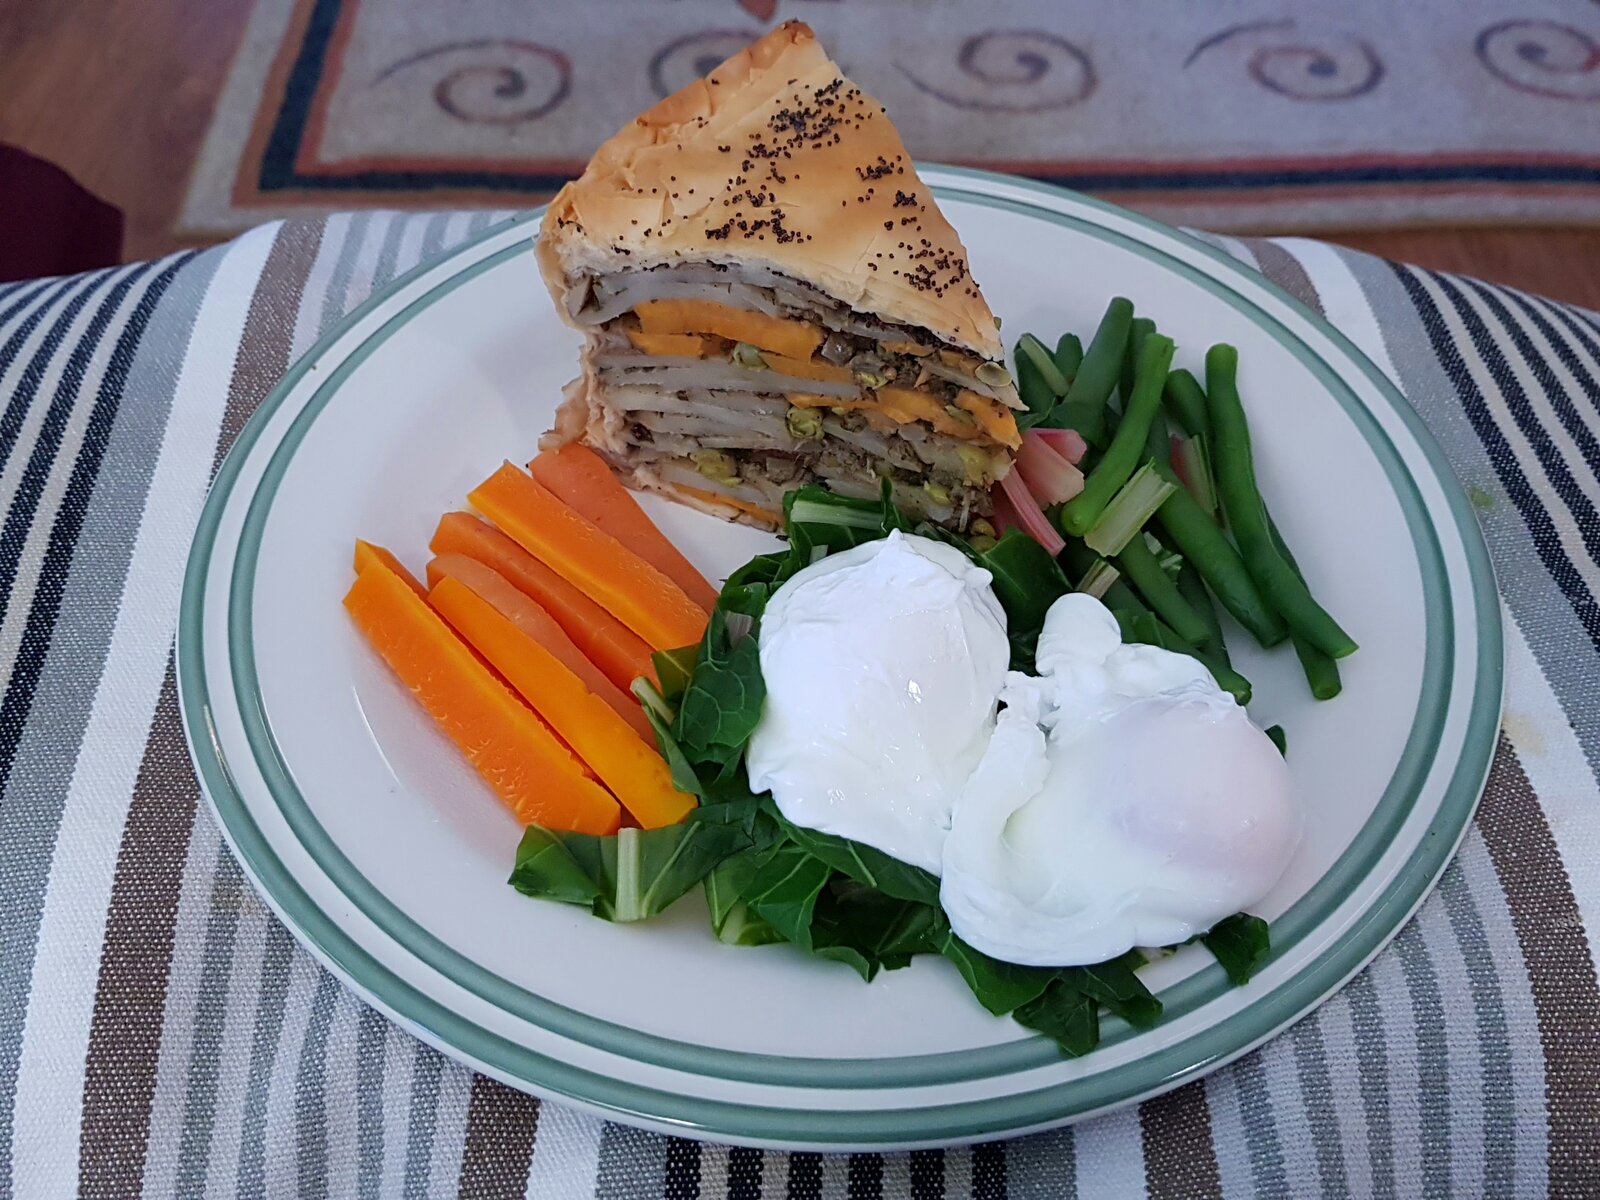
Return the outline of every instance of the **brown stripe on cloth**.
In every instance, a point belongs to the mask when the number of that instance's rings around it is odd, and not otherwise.
[[[1139,1108],[1148,1195],[1153,1200],[1186,1200],[1223,1196],[1212,1130],[1212,1123],[1204,1082],[1198,1080],[1143,1103]]]
[[[198,792],[180,723],[173,663],[170,658],[135,785],[114,876],[89,1037],[83,1096],[79,1168],[80,1196],[114,1199],[140,1194],[142,1184],[181,878]]]
[[[1553,1197],[1593,1197],[1600,1183],[1600,989],[1578,906],[1546,817],[1511,744],[1502,735],[1476,819],[1502,885],[1529,975],[1544,1053],[1548,1128],[1549,1194]]]
[[[1269,239],[1248,238],[1243,240],[1257,259],[1258,266],[1268,279],[1316,312],[1322,314],[1324,310],[1315,286],[1297,258],[1277,243]]]
[[[170,659],[120,845],[109,904],[87,1054],[80,1146],[80,1191],[86,1196],[123,1197],[141,1190],[177,909],[198,791],[181,729],[173,665]],[[295,313],[322,236],[321,222],[297,221],[281,226],[251,299],[245,337],[235,362],[213,473],[243,425],[287,369]]]
[[[279,229],[253,295],[235,365],[213,465],[214,474],[244,426],[288,370],[294,328],[304,289],[323,237],[324,223],[322,219],[298,219],[286,221]]]
[[[526,1188],[538,1121],[539,1101],[483,1075],[474,1076],[468,1110],[465,1146],[459,1176],[458,1192],[462,1200],[496,1200],[501,1197],[521,1196]]]

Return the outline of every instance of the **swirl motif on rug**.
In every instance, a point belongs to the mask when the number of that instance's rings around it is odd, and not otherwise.
[[[533,41],[495,38],[448,42],[413,54],[392,63],[371,80],[374,86],[414,66],[428,62],[444,73],[436,75],[431,92],[436,106],[452,117],[471,124],[509,125],[537,120],[561,105],[572,91],[572,64],[563,53]]]
[[[1262,87],[1293,100],[1319,102],[1347,100],[1366,95],[1379,86],[1386,74],[1385,64],[1369,40],[1347,32],[1319,27],[1304,29],[1296,19],[1292,18],[1249,22],[1231,26],[1205,38],[1191,52],[1183,65],[1187,68],[1210,50],[1231,46],[1249,50],[1245,66],[1250,77]]]
[[[1056,35],[1035,29],[991,30],[972,35],[962,41],[955,59],[956,72],[948,77],[928,78],[897,61],[896,68],[921,92],[958,108],[1003,113],[1030,113],[1072,106],[1091,95],[1099,83],[1092,60],[1078,45]]]
[[[648,69],[651,84],[658,96],[665,98],[710,72],[728,58],[747,47],[760,36],[759,32],[724,29],[713,29],[693,32],[670,41],[652,56]]]
[[[1544,97],[1573,101],[1600,101],[1600,39],[1577,28],[1550,20],[1516,19],[1498,23],[1483,30],[1475,40],[1476,55],[1489,72],[1504,83],[1520,91]]]

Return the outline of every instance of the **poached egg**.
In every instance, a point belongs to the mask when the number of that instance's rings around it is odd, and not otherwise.
[[[1298,816],[1291,802],[1288,770],[1276,747],[1194,659],[1155,647],[1122,644],[1116,619],[1096,598],[1074,593],[1058,600],[1048,613],[1036,655],[1040,676],[1009,675],[1000,699],[1005,704],[988,747],[956,805],[943,857],[941,900],[959,937],[987,955],[1009,962],[1045,967],[1103,962],[1135,947],[1181,943],[1262,899],[1279,879],[1299,838]]]
[[[1095,598],[1074,592],[1050,608],[1036,648],[1037,677],[1010,672],[1006,620],[986,571],[943,542],[897,533],[821,560],[796,574],[771,598],[761,622],[758,649],[768,697],[745,756],[752,790],[770,790],[783,816],[796,825],[858,841],[941,876],[941,902],[956,936],[990,957],[1024,965],[1065,966],[1103,962],[1132,948],[1180,943],[1259,901],[1279,879],[1299,837],[1286,767],[1276,748],[1195,659],[1155,647],[1123,644],[1115,617]]]
[[[759,631],[760,662],[767,693],[761,720],[748,745],[745,761],[753,791],[769,789],[785,818],[795,824],[855,840],[938,874],[955,803],[987,747],[1010,655],[1004,611],[990,586],[991,575],[950,545],[898,532],[822,559],[789,579],[768,602]]]

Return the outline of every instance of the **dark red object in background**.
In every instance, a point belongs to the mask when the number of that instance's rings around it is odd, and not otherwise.
[[[114,265],[120,261],[124,221],[122,212],[83,189],[61,168],[10,146],[0,144],[0,283],[39,277],[69,274]]]

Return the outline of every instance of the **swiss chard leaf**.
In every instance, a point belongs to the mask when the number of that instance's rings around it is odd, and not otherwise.
[[[981,566],[985,565],[982,553],[974,549],[967,540],[942,527],[926,522],[920,522],[915,529],[915,534],[942,543],[960,551],[976,565]]]
[[[766,693],[759,662],[759,645],[752,626],[758,621],[777,579],[788,560],[788,554],[766,554],[752,559],[728,578],[695,656],[694,667],[677,698],[678,709],[670,731],[686,759],[699,768],[702,797],[713,793],[707,777],[730,771],[759,720]]]
[[[654,708],[647,704],[643,706],[645,715],[655,734],[659,750],[668,765],[673,786],[682,792],[704,798],[706,794],[706,789],[695,769],[684,753],[668,725]]]
[[[1056,969],[1031,967],[996,960],[976,950],[946,930],[940,943],[940,952],[956,966],[979,1002],[994,1015],[1005,1015],[1037,999],[1057,975]]]
[[[1139,951],[1133,950],[1120,957],[1101,964],[1060,969],[1059,973],[1064,984],[1088,995],[1136,1028],[1149,1028],[1159,1021],[1164,1007],[1136,974],[1136,969],[1147,961]]]
[[[926,904],[891,897],[867,885],[836,875],[819,896],[812,923],[812,946],[847,947],[860,954],[872,969],[897,969],[908,965],[915,954],[937,953],[944,926],[938,910]]]
[[[1095,1048],[1100,1041],[1098,1001],[1060,979],[1051,982],[1040,996],[1016,1009],[1012,1015],[1017,1022],[1041,1033],[1055,1041],[1065,1054],[1075,1057],[1082,1056]]]
[[[736,570],[726,581],[722,594],[726,595],[731,589],[738,598],[746,594],[742,590],[757,585],[765,585],[772,589],[783,578],[790,559],[789,551],[780,551],[757,556]],[[741,600],[741,606],[737,611],[746,611]],[[723,598],[719,596],[719,607]]]
[[[511,881],[520,891],[533,896],[590,904],[595,915],[617,922],[635,921],[656,915],[702,881],[719,862],[751,845],[750,838],[740,824],[692,821],[652,830],[626,828],[611,836],[559,833],[531,826],[525,833]],[[549,845],[556,841],[567,856],[564,863]]]
[[[811,949],[811,925],[817,899],[832,873],[831,867],[787,841],[777,847],[761,861],[739,898],[787,940],[807,950]]]
[[[992,573],[994,591],[1006,613],[1012,650],[1012,669],[1032,671],[1035,646],[1050,605],[1072,589],[1059,564],[1038,542],[1019,530],[1010,530],[992,547],[981,554],[979,561]]]
[[[716,865],[707,875],[704,882],[704,888],[713,927],[719,933],[730,912],[741,903],[741,896],[751,885],[770,852],[769,848],[752,848],[732,855]]]
[[[735,903],[726,913],[720,925],[714,929],[717,939],[726,944],[746,947],[781,943],[786,940],[773,927],[760,917],[743,901]]]
[[[1241,913],[1224,919],[1198,939],[1211,951],[1223,968],[1232,984],[1243,987],[1270,956],[1270,938],[1267,921],[1255,916]]]
[[[708,802],[691,811],[687,820],[693,822],[731,826],[740,830],[750,845],[766,847],[773,845],[782,838],[781,830],[761,801],[746,791],[742,797]]]
[[[740,828],[699,822],[652,830],[623,829],[609,840],[612,893],[601,898],[598,914],[619,921],[638,920],[657,914],[701,882],[714,866],[747,844]]]
[[[748,946],[768,944],[786,939],[740,897],[748,890],[774,848],[770,845],[752,845],[717,864],[706,876],[704,888],[714,932],[719,940],[729,944]]]
[[[719,762],[709,760],[702,763],[697,770],[703,790],[703,805],[740,804],[754,804],[757,799],[750,790],[742,755],[742,748],[720,751],[725,754],[725,761]]]
[[[509,883],[525,895],[574,904],[591,905],[602,895],[599,885],[569,851],[564,842],[563,835],[538,826],[528,826],[518,846],[515,863]]]
[[[870,500],[841,496],[817,486],[807,486],[788,493],[784,502],[787,533],[791,542],[788,560],[778,582],[787,578],[823,556],[886,537],[894,529],[906,530],[910,527],[891,501],[892,488],[885,479],[879,499]]]
[[[893,898],[920,903],[937,908],[939,904],[939,879],[926,870],[903,862],[864,844],[791,824],[778,813],[775,805],[768,801],[768,811],[778,822],[787,838],[836,870]]]
[[[727,630],[727,617],[720,605],[712,615],[698,665],[682,697],[672,733],[688,756],[696,761],[713,760],[726,763],[747,742],[759,719],[765,696],[765,686],[760,667],[757,639],[748,635],[733,645]]]
[[[752,798],[742,802],[707,805],[697,810],[690,819],[740,830],[747,846],[718,862],[705,876],[704,887],[714,929],[721,940],[737,940],[739,944],[762,944],[729,935],[726,928],[730,921],[751,936],[766,923],[748,910],[742,899],[783,836],[775,821]],[[767,940],[780,940],[775,933]]]
[[[700,645],[692,645],[673,650],[654,652],[651,657],[660,687],[660,695],[668,704],[675,704],[682,695],[694,671],[700,651]]]

